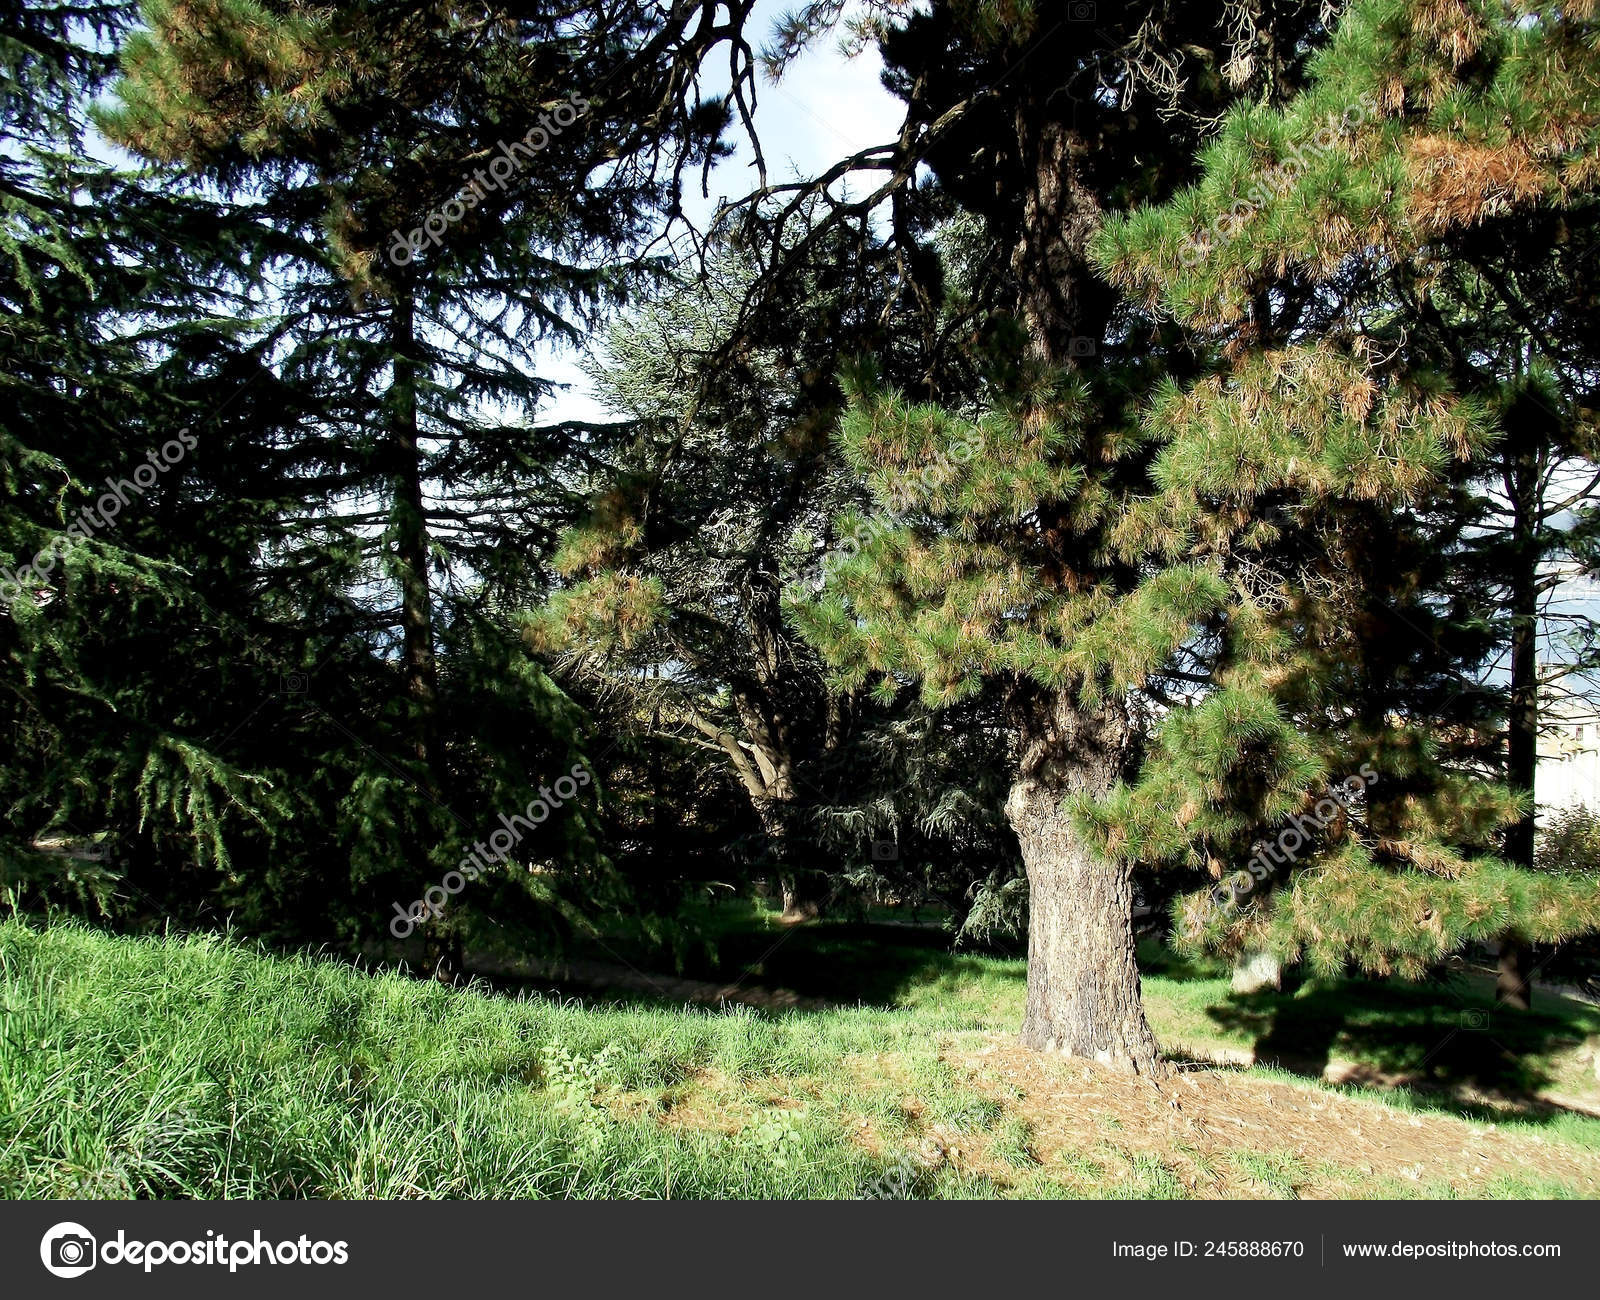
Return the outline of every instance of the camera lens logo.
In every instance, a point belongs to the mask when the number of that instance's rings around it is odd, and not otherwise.
[[[97,1261],[97,1241],[82,1225],[71,1222],[62,1222],[47,1230],[41,1242],[41,1258],[45,1268],[56,1276],[66,1278],[77,1277],[93,1269]]]

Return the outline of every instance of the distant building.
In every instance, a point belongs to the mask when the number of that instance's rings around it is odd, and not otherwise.
[[[1542,709],[1535,784],[1535,794],[1541,818],[1553,811],[1582,804],[1600,812],[1600,712],[1593,704],[1579,700],[1562,700]]]

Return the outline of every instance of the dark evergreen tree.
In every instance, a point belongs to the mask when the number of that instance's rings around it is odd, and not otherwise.
[[[738,32],[696,6],[514,9],[485,15],[480,7],[151,2],[122,60],[121,103],[101,118],[117,141],[220,192],[255,220],[261,240],[244,252],[275,407],[229,429],[233,458],[271,509],[256,517],[258,597],[274,619],[328,633],[284,665],[292,698],[273,706],[297,738],[284,752],[311,759],[289,782],[321,807],[365,906],[347,917],[353,933],[437,881],[503,815],[586,757],[574,734],[575,713],[517,644],[504,613],[541,579],[540,559],[570,512],[571,495],[554,467],[582,430],[534,427],[533,414],[551,386],[536,373],[537,346],[575,338],[627,293],[659,216],[675,211],[685,172],[719,155],[730,104],[700,101],[691,75],[711,50]],[[590,799],[518,853],[520,861],[594,861]]]
[[[186,501],[205,493],[207,454],[199,421],[232,401],[253,368],[232,315],[240,301],[219,269],[232,262],[239,233],[212,204],[145,189],[91,156],[88,108],[112,72],[115,48],[131,17],[127,5],[29,2],[0,13],[0,251],[4,401],[0,401],[0,639],[5,661],[2,872],[12,902],[73,901],[109,910],[162,910],[148,894],[150,861],[163,859],[175,888],[203,894],[227,865],[232,832],[280,818],[285,806],[269,775],[220,744],[203,705],[196,707],[197,665],[230,682],[235,610],[216,602],[199,568],[223,569],[241,559],[229,532],[205,532]]]

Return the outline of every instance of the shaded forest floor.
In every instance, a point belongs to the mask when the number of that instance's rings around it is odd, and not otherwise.
[[[76,927],[0,923],[0,1194],[8,1196],[826,1196],[1285,1197],[1600,1196],[1600,1118],[1591,1056],[1600,1038],[1600,1008],[1549,996],[1531,1017],[1496,1012],[1478,978],[1411,987],[1350,980],[1305,982],[1281,994],[1230,995],[1225,972],[1146,950],[1146,995],[1153,1022],[1181,1074],[1161,1089],[1076,1061],[1042,1058],[1014,1046],[1024,972],[1014,956],[949,954],[939,933],[870,921],[785,927],[751,909],[721,909],[702,929],[710,938],[663,977],[646,963],[662,955],[618,941],[526,975],[515,996],[501,955],[497,985],[460,989],[202,938],[136,941]],[[604,987],[619,967],[643,987]],[[709,988],[722,1005],[684,1005]]]

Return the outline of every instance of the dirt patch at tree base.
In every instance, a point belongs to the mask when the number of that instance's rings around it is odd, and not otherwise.
[[[1207,1067],[1182,1068],[1177,1077],[1158,1086],[1077,1058],[1047,1057],[998,1036],[980,1048],[946,1047],[942,1059],[967,1075],[970,1083],[1030,1126],[1032,1150],[1045,1169],[1101,1147],[1150,1156],[1164,1163],[1191,1196],[1249,1196],[1253,1170],[1274,1170],[1253,1194],[1347,1197],[1388,1194],[1394,1184],[1446,1185],[1469,1197],[1497,1179],[1556,1182],[1583,1196],[1600,1196],[1600,1156],[1526,1132],[1506,1132],[1493,1123],[1415,1112],[1371,1101]]]

